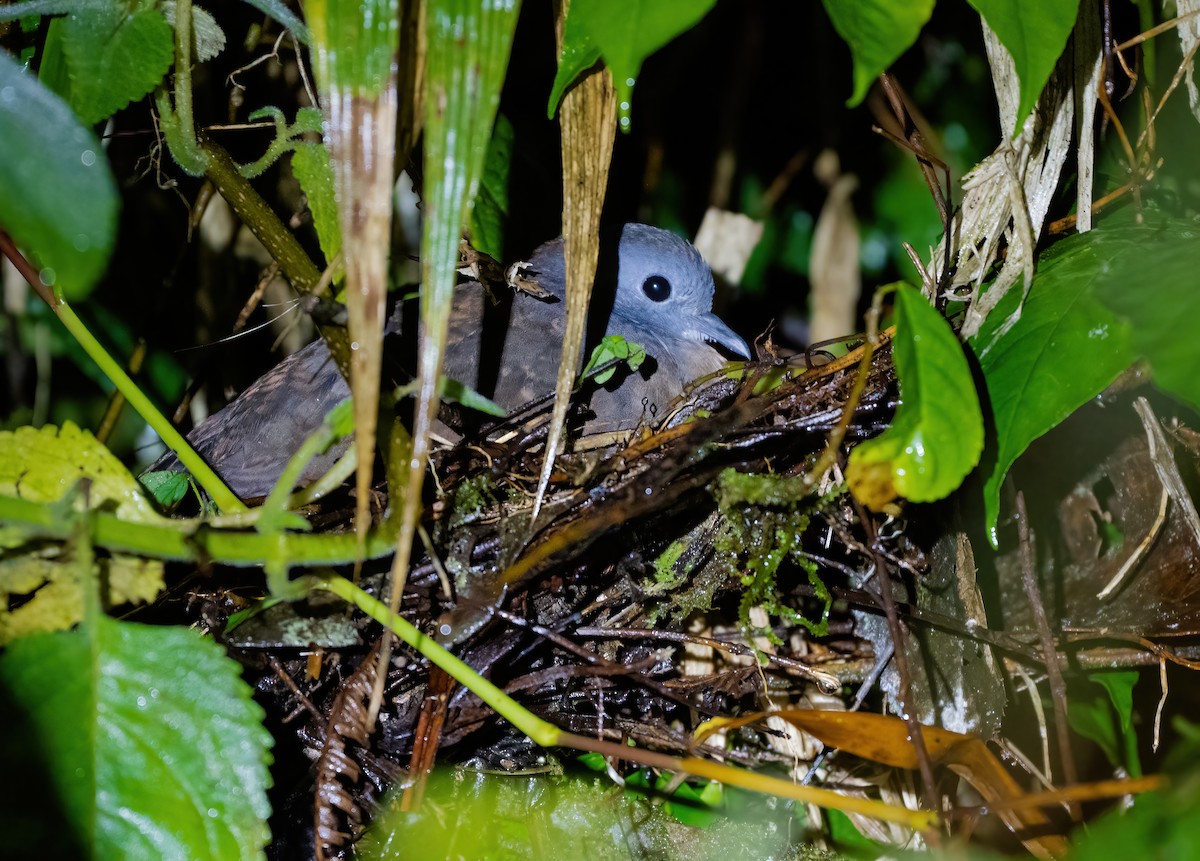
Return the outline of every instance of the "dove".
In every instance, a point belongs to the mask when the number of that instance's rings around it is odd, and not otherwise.
[[[639,368],[592,390],[580,434],[621,432],[661,416],[692,381],[723,369],[728,355],[750,360],[748,344],[712,311],[714,284],[710,269],[693,245],[668,231],[642,224],[628,224],[621,230],[613,284],[596,283],[595,293],[604,309],[594,299],[591,314],[608,313],[603,325],[590,328],[643,346],[648,358]],[[516,291],[495,304],[479,282],[464,282],[455,289],[443,375],[471,387],[509,413],[554,392],[565,327],[565,271],[562,238],[540,245],[524,268],[524,277],[536,280],[538,291]],[[290,458],[334,406],[351,395],[323,340],[318,340],[280,362],[224,408],[205,419],[188,435],[189,441],[239,497],[247,499],[268,495]],[[347,441],[311,461],[298,482],[303,486],[321,476],[346,451]],[[183,469],[173,453],[166,454],[147,471]],[[403,315],[399,305],[384,327],[388,336],[400,334]]]

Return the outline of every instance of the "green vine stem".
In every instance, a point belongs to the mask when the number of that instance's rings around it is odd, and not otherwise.
[[[183,436],[157,408],[124,369],[92,334],[63,297],[60,287],[51,293],[41,283],[36,270],[12,243],[8,236],[0,231],[0,248],[35,291],[49,306],[63,325],[132,407],[178,456],[181,462],[192,474],[221,510],[229,512],[242,512],[247,510],[245,505],[195,451]]]
[[[533,714],[450,652],[372,596],[342,577],[334,575],[312,575],[293,582],[289,586],[328,591],[352,604],[390,630],[401,640],[466,687],[542,748],[556,746],[600,753],[605,756],[667,771],[675,771],[769,795],[779,796],[905,825],[918,830],[934,828],[939,816],[933,810],[914,810],[869,799],[849,797],[827,789],[802,785],[695,757],[678,757],[578,735],[562,730]]]

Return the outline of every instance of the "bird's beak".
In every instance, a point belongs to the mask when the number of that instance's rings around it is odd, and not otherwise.
[[[747,360],[752,358],[749,348],[745,341],[730,328],[716,314],[710,313],[695,318],[693,325],[685,332],[685,336],[695,340],[708,342],[721,346],[731,353]]]

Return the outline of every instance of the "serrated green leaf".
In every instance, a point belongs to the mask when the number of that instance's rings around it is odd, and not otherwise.
[[[613,362],[625,362],[631,371],[637,371],[646,358],[645,350],[640,344],[630,341],[619,335],[606,335],[594,349],[585,367],[581,373],[581,377],[586,379],[595,373],[594,382],[600,386],[611,380],[617,369],[615,365],[595,374],[596,369]]]
[[[979,12],[1012,56],[1019,81],[1019,104],[1015,131],[1019,132],[1025,119],[1033,109],[1074,27],[1080,0],[967,0]]]
[[[70,105],[85,123],[96,123],[150,92],[162,81],[173,61],[173,32],[162,13],[154,8],[127,13],[124,4],[103,4],[86,7],[69,15],[65,20],[62,36],[70,81]]]
[[[901,401],[891,427],[880,436],[860,444],[851,452],[846,477],[853,494],[868,506],[878,510],[898,495],[916,502],[936,501],[952,493],[978,462],[983,446],[982,412],[962,346],[946,321],[926,300],[920,291],[906,284],[895,285],[895,334],[893,350]]]
[[[823,4],[835,29],[850,48],[853,64],[853,92],[847,104],[853,107],[861,102],[874,80],[897,60],[914,42],[932,13],[935,0],[823,0]]]
[[[0,658],[0,679],[35,730],[39,747],[66,817],[65,826],[98,858],[149,859],[259,859],[268,840],[270,736],[261,725],[263,714],[239,674],[240,667],[215,644],[190,630],[133,625],[101,617],[83,629],[71,633],[41,634],[15,641]]]
[[[89,498],[93,507],[108,503],[122,518],[133,521],[155,523],[166,521],[142,494],[138,483],[120,461],[88,431],[68,422],[61,427],[45,426],[40,428],[22,427],[12,431],[0,431],[0,493],[40,502],[53,502],[63,498],[69,489],[86,477],[91,483]]]
[[[48,426],[0,432],[0,493],[36,502],[53,503],[63,499],[85,478],[91,482],[87,499],[90,507],[110,509],[129,522],[162,523],[166,520],[157,513],[125,466],[87,431],[67,422],[60,428]],[[78,575],[67,558],[40,545],[27,548],[17,541],[0,560],[0,644],[29,631],[57,630],[76,624],[82,617],[83,606]],[[163,588],[163,563],[115,553],[101,559],[107,600],[113,605],[151,601]],[[75,495],[77,505],[82,497]]]
[[[190,479],[186,473],[170,470],[162,470],[145,473],[139,476],[139,480],[159,505],[168,509],[172,507],[185,497],[189,489]]]
[[[989,538],[995,546],[1000,486],[1011,465],[1033,440],[1043,435],[1111,383],[1133,360],[1129,328],[1102,305],[1093,295],[1092,282],[1121,255],[1131,253],[1141,260],[1142,249],[1130,239],[1127,228],[1104,227],[1059,242],[1042,256],[1037,275],[1016,323],[1000,337],[996,336],[1021,301],[1015,290],[996,307],[969,345],[976,355],[984,377],[996,431],[996,448],[984,467],[985,520]]]
[[[512,158],[515,133],[511,122],[502,113],[496,119],[486,156],[480,186],[475,198],[470,217],[471,240],[473,247],[497,260],[503,260],[504,228],[509,209],[508,180]]]
[[[1149,361],[1156,385],[1200,409],[1200,352],[1195,341],[1195,322],[1200,311],[1200,292],[1196,288],[1200,264],[1200,222],[1193,220],[1164,221],[1148,215],[1145,223],[1124,228],[1116,239],[1126,251],[1112,257],[1111,263],[1096,274],[1095,285],[1099,299],[1128,323],[1134,351]]]
[[[714,5],[715,0],[573,0],[569,8],[565,31],[563,56],[551,99],[551,115],[564,91],[580,72],[590,67],[595,61],[594,57],[589,61],[593,45],[611,71],[618,98],[619,124],[624,131],[629,129],[632,91],[644,60],[667,43],[699,22]]]
[[[106,268],[116,229],[118,199],[115,185],[105,154],[94,134],[82,126],[66,104],[30,75],[25,74],[8,55],[0,52],[0,152],[0,223],[22,247],[30,251],[46,283],[60,286],[68,300],[84,299]]]
[[[192,5],[193,55],[195,62],[205,62],[214,58],[224,49],[226,38],[224,32],[210,13],[202,7]],[[175,28],[175,17],[176,5],[175,0],[167,0],[161,7],[164,16],[171,27]]]

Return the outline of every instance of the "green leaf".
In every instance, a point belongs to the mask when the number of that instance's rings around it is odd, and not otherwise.
[[[646,358],[644,347],[619,335],[606,335],[594,349],[587,364],[581,373],[581,377],[586,379],[594,373],[596,384],[603,385],[613,377],[617,369],[616,364],[596,373],[596,369],[614,362],[627,364],[631,371],[637,371]]]
[[[75,11],[83,7],[98,5],[98,0],[18,0],[18,2],[0,4],[0,22],[16,20],[30,16],[60,15]]]
[[[390,83],[399,30],[398,0],[362,0],[358,2],[341,2],[337,0],[318,0],[309,4],[307,13],[317,47],[314,64],[318,82],[323,93],[342,91],[360,96],[373,97],[387,91]]]
[[[442,376],[440,380],[439,395],[444,402],[455,403],[500,418],[504,418],[508,415],[503,408],[474,389],[456,380]]]
[[[1075,834],[1070,858],[1074,861],[1107,861],[1114,858],[1139,858],[1174,859],[1195,858],[1200,844],[1200,818],[1193,814],[1200,799],[1200,771],[1197,767],[1200,750],[1197,740],[1197,729],[1179,717],[1173,723],[1174,734],[1177,738],[1166,764],[1168,783],[1163,790],[1135,796],[1131,810],[1119,804]]]
[[[163,470],[145,473],[139,476],[139,480],[159,505],[167,509],[171,508],[186,496],[191,481],[186,473],[170,470]]]
[[[0,433],[0,493],[35,502],[56,503],[83,479],[91,481],[87,499],[92,508],[112,511],[128,523],[165,523],[143,494],[140,486],[120,461],[90,433],[68,422],[61,427],[24,427]],[[84,608],[79,577],[68,556],[47,552],[42,542],[0,541],[6,552],[0,555],[0,645],[31,631],[59,630],[80,622]],[[109,605],[152,601],[163,588],[163,562],[114,552],[99,559]]]
[[[299,41],[306,45],[311,42],[311,35],[306,25],[291,11],[283,0],[244,0],[247,4],[279,22],[285,28],[291,31]]]
[[[661,861],[699,861],[703,859],[786,858],[789,829],[796,821],[790,805],[765,805],[759,795],[725,789],[713,782],[699,788],[686,784],[674,788],[669,775],[654,780],[651,788],[643,770],[628,776],[624,791],[597,776],[576,773],[535,775],[520,779],[490,773],[439,769],[429,776],[421,809],[411,812],[400,810],[399,793],[392,794],[355,848],[355,857],[368,861],[417,858],[460,858],[493,861],[524,861],[531,859],[588,859],[592,861],[627,861],[631,858],[652,857]],[[630,823],[636,823],[637,840],[654,834],[654,851],[648,853],[613,834],[629,834]],[[704,823],[679,837],[680,821]]]
[[[1019,132],[1025,119],[1033,109],[1074,27],[1080,0],[967,0],[977,10],[1012,56],[1019,81],[1019,103],[1015,131]]]
[[[600,60],[600,49],[592,40],[590,33],[584,30],[578,22],[574,22],[569,11],[565,27],[563,46],[558,59],[557,70],[547,108],[547,117],[552,119],[567,89],[577,78]]]
[[[6,54],[0,51],[0,152],[0,223],[17,243],[31,252],[45,283],[59,285],[69,300],[84,299],[106,268],[116,229],[118,199],[115,184],[103,149],[93,134],[82,126],[64,102],[25,72]]]
[[[935,0],[823,0],[823,4],[835,29],[850,48],[853,62],[854,91],[847,104],[853,107],[861,102],[874,80],[897,60],[914,42],[932,13]]]
[[[306,197],[321,248],[327,264],[336,258],[342,246],[331,160],[327,149],[321,143],[302,143],[297,146],[292,158],[292,168]]]
[[[569,8],[564,37],[564,47],[550,102],[552,115],[562,94],[577,75],[595,63],[593,52],[597,51],[611,71],[616,89],[621,128],[627,131],[630,126],[630,107],[633,88],[645,58],[694,25],[714,6],[715,0],[573,0]]]
[[[1141,675],[1136,671],[1103,671],[1089,674],[1088,679],[1105,689],[1107,696],[1094,696],[1090,700],[1085,696],[1072,696],[1068,717],[1072,730],[1099,745],[1113,768],[1124,768],[1131,776],[1140,776],[1141,769],[1132,722],[1132,690]]]
[[[497,260],[503,260],[504,228],[509,209],[508,184],[515,134],[512,124],[503,114],[498,114],[488,148],[479,190],[475,198],[470,217],[471,240],[473,247]]]
[[[261,725],[263,714],[239,674],[240,667],[216,645],[190,630],[126,624],[102,616],[84,628],[70,633],[40,634],[15,641],[0,658],[0,678],[32,726],[67,820],[63,823],[96,858],[151,859],[259,859],[268,840],[270,736]]]
[[[962,346],[949,325],[916,288],[900,283],[895,285],[895,332],[893,356],[899,383],[901,404],[890,428],[878,437],[858,445],[851,453],[846,476],[853,494],[869,507],[879,509],[898,495],[919,503],[941,499],[956,489],[977,463],[983,447],[982,416],[972,377]]]
[[[201,7],[192,5],[193,57],[195,62],[206,62],[216,57],[225,48],[226,38],[224,32],[209,12]],[[168,0],[160,6],[164,15],[171,28],[175,27],[176,0]]]
[[[1145,224],[1126,227],[1117,238],[1125,252],[1113,257],[1110,264],[1097,273],[1095,282],[1100,300],[1128,323],[1134,350],[1149,361],[1157,386],[1195,406],[1200,408],[1200,352],[1195,341],[1195,322],[1200,314],[1200,292],[1196,288],[1200,264],[1200,222],[1193,220],[1158,221],[1148,215]]]
[[[96,123],[144,96],[162,81],[173,61],[173,32],[162,13],[154,8],[127,13],[124,4],[114,3],[85,7],[66,18],[62,34],[70,81],[70,105],[85,123]]]
[[[1093,282],[1121,255],[1131,254],[1141,261],[1142,250],[1126,228],[1104,227],[1060,241],[1042,256],[1037,276],[1017,320],[1008,331],[998,335],[1021,301],[1016,289],[995,308],[969,345],[977,357],[984,377],[996,431],[996,446],[984,469],[985,526],[995,547],[1000,485],[1012,464],[1031,442],[1051,429],[1106,387],[1133,361],[1129,328],[1098,302],[1092,291]]]

